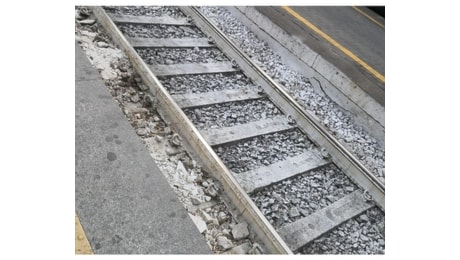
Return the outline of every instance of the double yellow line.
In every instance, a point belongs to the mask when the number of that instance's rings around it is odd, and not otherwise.
[[[283,9],[290,14],[295,18],[311,29],[318,34],[335,47],[341,51],[346,55],[365,69],[380,81],[385,82],[385,77],[349,50],[340,44],[309,21],[289,7],[285,6],[282,6]]]

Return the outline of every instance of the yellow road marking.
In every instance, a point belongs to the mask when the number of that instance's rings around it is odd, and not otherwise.
[[[358,8],[354,6],[351,7],[361,14],[366,17],[370,20],[378,25],[382,28],[385,29],[384,25],[383,25],[376,20],[374,19],[370,16]]]
[[[93,254],[93,252],[82,227],[79,220],[78,216],[75,213],[75,254]]]
[[[375,77],[380,80],[380,81],[385,82],[385,77],[382,75],[377,71],[354,54],[351,51],[344,47],[332,38],[303,17],[292,9],[286,6],[282,6],[282,8],[298,20],[328,41],[331,44],[353,60],[360,65]]]

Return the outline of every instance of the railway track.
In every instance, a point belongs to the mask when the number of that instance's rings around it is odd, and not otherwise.
[[[308,244],[347,221],[375,207],[385,211],[384,185],[371,173],[271,78],[256,65],[195,7],[181,7],[181,12],[157,16],[127,8],[125,9],[94,7],[93,12],[112,38],[127,54],[145,84],[155,97],[160,113],[183,138],[182,142],[207,171],[211,173],[223,184],[225,193],[263,243],[270,253],[287,254],[301,251]],[[311,203],[315,196],[318,203]]]

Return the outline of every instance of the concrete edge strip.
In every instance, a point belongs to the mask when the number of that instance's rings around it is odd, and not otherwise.
[[[160,114],[166,119],[170,121],[171,127],[183,137],[185,146],[199,162],[225,186],[226,194],[235,208],[239,211],[241,216],[248,220],[250,224],[249,228],[255,232],[260,240],[271,253],[282,254],[293,254],[293,253],[250,198],[244,191],[233,176],[199,132],[172,98],[158,79],[152,72],[147,65],[140,57],[103,9],[99,6],[94,6],[93,11],[98,20],[111,36],[120,48],[126,52],[134,67],[140,75],[152,94],[158,99],[158,106]]]
[[[79,219],[76,213],[75,214],[75,254],[94,254],[94,253],[87,238]]]
[[[253,23],[260,24],[262,30],[273,39],[283,46],[296,57],[321,76],[339,91],[351,97],[350,100],[357,105],[364,108],[368,102],[363,103],[358,101],[358,98],[362,96],[369,96],[367,93],[359,88],[356,88],[357,84],[340,70],[328,61],[325,60],[318,54],[298,40],[296,40],[296,44],[289,43],[287,39],[289,39],[288,34],[281,28],[277,25],[273,23],[266,17],[254,8],[246,7],[247,8],[237,7],[234,8],[243,14]],[[384,126],[384,120],[378,117],[378,113],[370,111],[367,113],[373,118],[374,118]],[[378,106],[380,111],[383,107],[371,97],[368,97],[373,101],[371,106]],[[254,20],[250,17],[255,16]],[[272,34],[273,29],[276,33]]]
[[[306,71],[311,70],[311,73],[325,82],[324,86],[320,86],[320,89],[312,83],[317,91],[321,91],[328,95],[338,95],[346,98],[342,109],[363,115],[366,119],[358,121],[362,124],[370,131],[374,126],[383,129],[378,131],[376,136],[380,143],[384,143],[384,129],[385,125],[384,118],[378,115],[384,114],[384,108],[364,91],[357,87],[355,83],[331,64],[320,57],[306,46],[299,42],[288,42],[288,35],[279,27],[252,7],[245,7],[239,6],[225,8],[234,14],[246,19],[251,25],[245,25],[250,27],[259,26],[260,31],[275,42],[300,63],[304,64]],[[318,80],[314,76],[309,79]],[[343,80],[342,84],[336,80]],[[362,97],[367,97],[367,99],[362,99]]]
[[[346,175],[370,194],[380,208],[385,212],[385,185],[375,176],[349,151],[323,126],[300,105],[285,89],[281,87],[258,66],[243,52],[229,38],[198,10],[192,7],[182,7],[183,12],[194,17],[195,21],[205,32],[216,40],[216,45],[220,47],[229,57],[232,57],[251,80],[262,87],[272,101],[284,114],[289,115],[296,121],[298,126],[308,137],[320,147],[325,148],[332,156],[332,160],[339,168],[343,169]]]

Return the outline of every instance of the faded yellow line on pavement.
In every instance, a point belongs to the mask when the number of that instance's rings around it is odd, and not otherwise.
[[[78,217],[76,213],[75,216],[75,254],[93,254],[93,252],[82,227]]]
[[[356,6],[352,6],[352,8],[370,20],[378,25],[382,28],[385,29],[384,25],[383,25],[373,18],[357,7]]]
[[[282,6],[282,8],[298,20],[318,34],[325,39],[331,44],[353,60],[360,65],[375,77],[384,83],[386,78],[354,54],[349,50],[340,44],[328,35],[322,31],[314,25],[292,9],[286,6]]]

